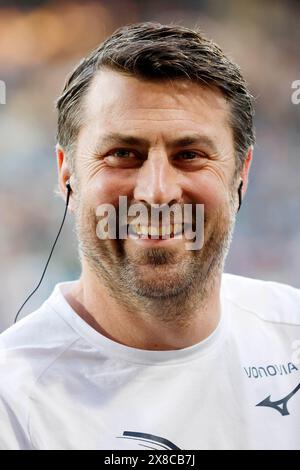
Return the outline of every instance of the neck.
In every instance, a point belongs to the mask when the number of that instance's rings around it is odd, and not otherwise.
[[[100,333],[114,341],[134,348],[150,350],[172,350],[185,348],[193,345],[207,338],[216,328],[220,319],[220,290],[221,274],[215,277],[206,290],[206,294],[202,299],[197,299],[197,292],[190,292],[188,298],[162,300],[157,298],[149,302],[133,299],[131,303],[122,301],[122,295],[114,296],[104,283],[95,275],[86,262],[82,263],[83,268],[81,277],[65,295],[67,301],[79,316]],[[153,312],[171,311],[172,315],[166,315],[165,319],[160,315],[159,319]]]

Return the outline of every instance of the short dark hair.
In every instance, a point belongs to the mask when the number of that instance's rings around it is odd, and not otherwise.
[[[233,132],[236,157],[236,170],[240,169],[245,160],[248,148],[255,143],[253,123],[254,110],[253,100],[239,67],[226,56],[218,45],[204,36],[200,31],[176,25],[163,25],[159,23],[145,22],[125,26],[118,29],[78,64],[66,81],[63,91],[56,104],[58,112],[58,122],[57,141],[67,153],[73,153],[81,123],[82,113],[81,105],[84,97],[95,74],[102,68],[107,68],[141,78],[153,80],[174,79],[187,79],[198,83],[203,86],[217,87],[230,104],[230,122]]]

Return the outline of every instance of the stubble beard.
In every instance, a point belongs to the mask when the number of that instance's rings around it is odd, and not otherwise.
[[[77,236],[80,259],[84,258],[92,271],[120,306],[130,313],[140,313],[165,323],[171,322],[180,325],[188,325],[197,311],[205,311],[207,301],[216,285],[223,271],[226,257],[231,243],[235,222],[235,207],[234,194],[231,192],[229,207],[220,209],[210,221],[205,221],[203,247],[199,250],[189,250],[169,248],[128,248],[128,240],[101,240],[97,237],[95,211],[87,208],[78,199],[75,214],[75,227]]]

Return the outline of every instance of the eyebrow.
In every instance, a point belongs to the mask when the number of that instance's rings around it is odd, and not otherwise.
[[[143,147],[150,147],[150,140],[143,138],[114,132],[107,134],[100,138],[96,146],[97,149],[99,149],[113,145],[127,145]],[[204,145],[210,148],[213,152],[217,153],[217,148],[215,143],[213,139],[208,136],[203,134],[193,133],[167,142],[167,147],[171,148],[178,147],[187,147],[193,145]]]

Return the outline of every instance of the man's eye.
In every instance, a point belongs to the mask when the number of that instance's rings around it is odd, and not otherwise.
[[[178,155],[184,160],[194,160],[198,158],[203,158],[206,156],[203,154],[192,151],[184,151],[186,152],[182,152]]]
[[[119,149],[110,153],[109,156],[113,156],[119,158],[121,158],[136,157],[136,156],[132,151],[124,149]]]
[[[135,151],[124,148],[120,148],[118,149],[112,150],[106,153],[105,157],[105,161],[108,166],[122,168],[133,168],[141,165],[143,161],[142,156]]]

